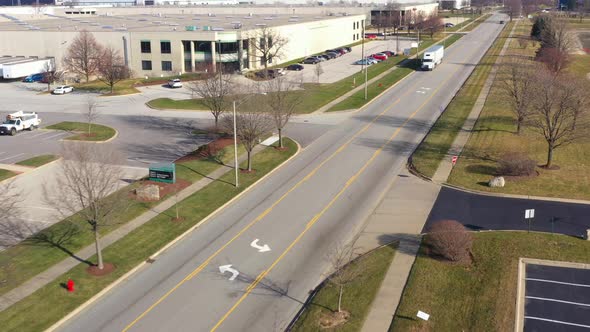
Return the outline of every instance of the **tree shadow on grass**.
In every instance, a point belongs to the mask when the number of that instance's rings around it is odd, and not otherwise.
[[[469,165],[465,168],[468,173],[475,174],[485,175],[496,176],[497,174],[497,168],[493,166],[482,164],[475,164],[473,165]]]

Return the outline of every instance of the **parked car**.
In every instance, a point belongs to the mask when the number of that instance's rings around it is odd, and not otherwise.
[[[305,64],[316,64],[320,62],[320,60],[314,57],[309,57],[305,59],[304,59],[302,63]]]
[[[315,56],[310,56],[317,59],[318,60],[320,61],[318,62],[323,62],[327,60],[327,59],[319,55],[313,55]]]
[[[303,66],[299,64],[292,64],[288,66],[287,65],[286,70],[293,71],[300,71],[304,69],[304,66]]]
[[[334,59],[335,58],[340,57],[342,54],[338,52],[326,52],[327,55],[332,55]]]
[[[365,38],[368,39],[376,39],[377,37],[377,35],[375,34],[365,34]]]
[[[445,23],[444,26],[448,28],[453,27],[454,27],[454,24],[450,23]]]
[[[23,79],[23,82],[38,82],[42,80],[44,76],[42,73],[38,73],[40,74],[36,74],[30,75],[28,76]]]
[[[396,55],[394,51],[383,51],[379,53],[383,53],[385,54],[389,57],[395,56]]]
[[[181,81],[179,80],[181,79],[173,79],[168,82],[168,87],[173,88],[181,88],[183,86]]]
[[[333,59],[331,57],[326,54],[322,54],[318,56],[322,59],[324,59],[324,61],[329,61],[327,60]]]
[[[366,66],[373,64],[373,61],[371,61],[368,59],[360,59],[353,63],[356,65],[368,65]]]
[[[500,20],[499,23],[499,24],[503,24],[506,22],[504,20]]]
[[[337,57],[335,53],[329,52],[331,53],[326,53],[322,55],[322,56],[326,58],[326,56],[328,60],[329,60],[333,59]]]
[[[381,60],[375,58],[368,56],[370,57],[365,58],[369,61],[374,64],[379,63],[377,62],[381,62]]]
[[[71,86],[67,85],[62,85],[57,87],[53,90],[53,94],[64,94],[72,92],[75,89]]]
[[[383,61],[387,59],[388,58],[386,54],[382,53],[375,53],[377,54],[372,54],[370,57],[374,58],[378,60]]]
[[[344,50],[348,53],[350,53],[352,50],[352,48],[350,47],[343,47]]]

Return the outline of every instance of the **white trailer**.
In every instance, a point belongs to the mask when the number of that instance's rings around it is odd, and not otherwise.
[[[424,70],[433,70],[437,65],[441,63],[444,56],[444,45],[436,45],[427,49],[423,54],[422,64],[421,68]]]
[[[14,62],[11,62],[0,64],[1,68],[2,76],[5,79],[11,79],[25,77],[31,75],[45,72],[48,69],[52,71],[54,67],[53,58],[48,58],[40,59],[30,58],[28,59],[18,60]]]

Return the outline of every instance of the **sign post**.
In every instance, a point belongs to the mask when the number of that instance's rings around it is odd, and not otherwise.
[[[174,163],[159,163],[150,165],[149,170],[149,180],[158,182],[169,183],[175,183],[176,178],[175,165]]]
[[[526,209],[525,212],[525,222],[527,222],[528,226],[528,232],[530,232],[532,222],[533,222],[535,211],[534,209]]]

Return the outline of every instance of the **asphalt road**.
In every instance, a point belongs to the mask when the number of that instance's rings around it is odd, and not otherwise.
[[[505,198],[474,194],[446,187],[442,187],[425,227],[424,232],[434,222],[445,219],[457,220],[471,230],[528,230],[528,224],[525,220],[525,209],[534,209],[535,213],[531,223],[531,231],[552,232],[581,237],[586,236],[586,230],[590,228],[590,205],[523,199]]]
[[[287,164],[163,254],[152,264],[139,271],[67,323],[63,331],[265,331],[282,330],[298,311],[312,289],[323,279],[328,267],[326,255],[339,242],[347,241],[362,228],[365,219],[378,203],[378,199],[405,164],[408,157],[469,74],[503,26],[496,23],[485,22],[448,49],[443,65],[431,72],[416,72],[376,100],[362,112],[351,117],[320,137]],[[257,239],[259,245],[269,244],[271,251],[260,252],[251,245]],[[220,273],[220,267],[231,264],[230,270]],[[490,20],[497,23],[499,14]]]
[[[588,312],[590,305],[590,270],[539,265],[527,264],[526,268],[525,311],[524,332],[536,332],[553,331],[557,332],[586,331],[590,328],[590,316]]]

